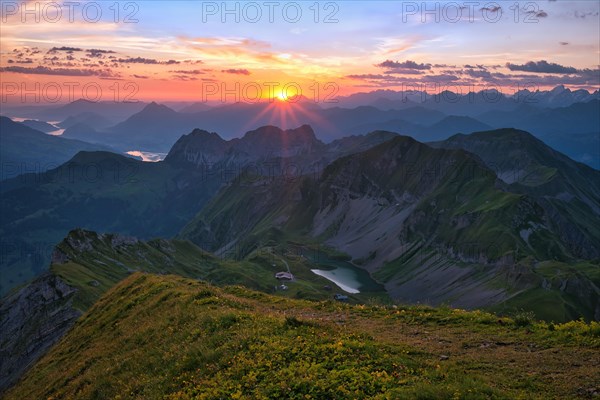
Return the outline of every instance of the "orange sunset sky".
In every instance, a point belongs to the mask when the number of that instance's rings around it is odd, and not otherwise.
[[[433,92],[445,89],[465,92],[493,87],[510,94],[519,89],[547,89],[562,84],[574,89],[598,90],[599,85],[599,1],[477,2],[365,2],[349,1],[327,2],[195,2],[191,1],[81,2],[77,3],[40,1],[16,2],[1,0],[0,77],[3,103],[66,102],[84,97],[95,100],[220,101],[245,101],[275,97],[281,99],[298,94],[322,103],[352,93],[383,89],[423,88]]]

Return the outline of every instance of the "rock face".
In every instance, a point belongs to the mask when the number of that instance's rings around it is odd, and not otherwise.
[[[54,275],[48,274],[39,278],[30,284],[2,299],[0,306],[0,393],[4,391],[18,379],[26,369],[38,359],[69,330],[81,313],[72,307],[72,297],[76,290]]]
[[[291,158],[299,156],[308,157],[312,159],[323,156],[325,145],[317,139],[311,127],[306,124],[296,129],[283,130],[274,126],[264,126],[256,130],[247,132],[242,138],[225,141],[217,134],[197,129],[188,135],[182,136],[175,144],[165,159],[166,162],[176,165],[214,166],[220,163],[225,164],[236,164],[243,165],[260,161],[281,158]]]
[[[213,169],[252,166],[253,172],[268,176],[270,171],[284,169],[302,170],[305,174],[309,171],[314,171],[317,165],[322,168],[337,158],[369,149],[396,136],[395,133],[378,131],[362,136],[350,136],[325,144],[316,137],[312,128],[307,124],[294,129],[283,130],[277,127],[267,125],[246,133],[242,138],[237,138],[226,141],[217,134],[197,129],[187,135],[182,136],[175,144],[165,159],[167,163],[175,166]]]

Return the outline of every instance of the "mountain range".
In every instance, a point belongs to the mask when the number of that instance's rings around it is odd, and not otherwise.
[[[247,182],[240,179],[222,190],[183,228],[179,236],[218,254],[231,246],[247,249],[263,246],[262,239],[275,229],[281,237],[296,241],[317,241],[342,252],[384,284],[390,296],[411,302],[449,303],[465,307],[483,306],[508,307],[534,295],[543,297],[545,303],[533,306],[539,316],[556,320],[573,318],[575,309],[592,319],[600,317],[600,294],[595,266],[600,255],[596,245],[600,240],[599,172],[557,153],[526,132],[508,129],[455,137],[431,147],[408,137],[399,136],[363,152],[339,158],[327,166],[319,177],[293,180],[282,179]],[[491,150],[496,143],[502,143],[507,149]],[[580,260],[596,260],[576,267]],[[508,162],[499,165],[500,156]],[[546,290],[536,293],[545,284]]]
[[[43,365],[65,335],[79,335],[80,323],[101,304],[119,307],[113,293],[137,280],[140,272],[160,275],[171,274],[221,285],[237,284],[281,297],[323,301],[331,298],[334,286],[337,298],[358,303],[376,302],[476,308],[496,312],[503,324],[522,324],[501,316],[530,313],[539,319],[557,322],[600,319],[600,172],[557,151],[526,131],[510,128],[489,130],[489,126],[469,117],[443,116],[430,125],[432,138],[443,136],[444,125],[451,131],[466,126],[487,129],[427,143],[390,131],[377,130],[324,143],[309,124],[286,130],[269,124],[229,139],[207,130],[195,129],[177,139],[162,162],[148,163],[108,151],[79,151],[67,161],[44,172],[27,173],[3,180],[0,190],[0,233],[3,239],[0,312],[1,391],[16,383],[30,365]],[[85,142],[50,136],[2,117],[3,137],[14,138],[5,148],[18,155],[16,143],[47,140],[47,146]],[[396,119],[391,123],[419,125],[429,115],[418,107],[400,111],[414,122]],[[147,106],[160,121],[181,113],[154,103]],[[350,125],[382,111],[362,106],[346,123]],[[595,104],[565,107],[564,115],[590,112]],[[71,129],[89,120],[103,121],[98,115],[88,114],[72,119]],[[325,109],[332,121],[349,117],[347,109]],[[33,395],[36,385],[21,383],[14,393]],[[294,279],[288,284],[275,280],[275,274],[287,270]],[[34,367],[23,382],[48,378]],[[133,130],[142,121],[139,116],[122,122]],[[171,285],[177,278],[155,277],[157,285]]]
[[[342,253],[382,283],[394,299],[435,303],[448,302],[467,307],[512,305],[547,283],[553,289],[540,294],[551,298],[552,307],[540,306],[536,310],[541,317],[564,320],[581,316],[594,319],[600,316],[597,278],[586,265],[598,259],[600,199],[600,172],[567,158],[526,132],[508,129],[460,135],[428,145],[392,132],[375,131],[365,136],[353,136],[326,144],[318,140],[312,128],[306,125],[287,131],[269,125],[247,133],[241,138],[227,141],[215,133],[197,130],[181,137],[161,163],[145,163],[111,153],[83,151],[62,166],[40,175],[26,175],[4,182],[2,189],[3,237],[12,246],[3,261],[3,292],[46,269],[53,246],[73,227],[132,235],[145,239],[176,236],[193,242],[208,251],[222,253],[233,247],[242,249],[240,257],[264,245],[261,238],[279,237],[280,246],[287,240],[325,245]],[[566,275],[558,281],[544,272],[551,268],[547,264]],[[514,281],[514,276],[529,276],[524,284]],[[445,274],[456,274],[460,279],[448,281]],[[573,285],[573,291],[564,291],[569,282]]]
[[[249,181],[254,181],[265,176],[296,178],[306,174],[318,174],[326,165],[337,157],[360,151],[383,142],[396,135],[391,133],[349,137],[327,145],[318,140],[309,125],[286,131],[269,125],[247,133],[243,138],[226,141],[214,133],[196,130],[180,138],[163,162],[147,163],[110,152],[80,152],[64,164],[43,173],[27,174],[3,181],[0,191],[0,208],[2,219],[0,229],[6,249],[0,263],[2,292],[37,275],[46,268],[53,246],[75,226],[103,232],[116,232],[145,238],[174,236],[214,195],[222,186],[240,176]]]
[[[486,111],[510,110],[525,104],[537,108],[550,108],[567,107],[575,103],[582,103],[600,99],[600,91],[590,92],[581,89],[573,91],[561,84],[550,90],[531,90],[526,88],[520,89],[511,94],[494,89],[481,90],[477,92],[471,88],[467,91],[459,90],[455,93],[451,90],[445,90],[435,94],[415,87],[411,87],[404,91],[397,91],[386,89],[358,93],[338,98],[338,104],[343,107],[352,108],[363,105],[370,105],[384,109],[399,109],[411,107],[418,104],[430,109],[441,111],[445,113],[454,113],[459,109],[463,115],[476,116]]]
[[[466,134],[479,131],[509,127],[527,131],[574,159],[600,169],[600,122],[597,117],[600,112],[600,100],[593,99],[586,102],[575,103],[562,107],[549,108],[522,102],[505,108],[482,109],[477,113],[471,112],[472,105],[468,100],[463,104],[457,102],[456,109],[442,111],[428,108],[428,104],[402,102],[402,108],[397,108],[391,103],[375,102],[376,106],[361,106],[353,108],[320,108],[318,104],[305,101],[297,104],[284,102],[252,104],[239,103],[208,108],[198,108],[178,112],[164,105],[151,103],[116,125],[108,126],[108,120],[98,115],[91,117],[88,113],[69,118],[61,126],[66,127],[64,137],[113,146],[124,152],[134,150],[157,152],[167,152],[180,136],[200,126],[209,131],[220,132],[225,139],[238,138],[253,127],[247,123],[252,120],[252,125],[275,125],[288,129],[301,125],[298,120],[311,125],[319,137],[326,142],[350,135],[359,135],[378,130],[392,131],[411,136],[423,142],[442,140],[456,133]]]

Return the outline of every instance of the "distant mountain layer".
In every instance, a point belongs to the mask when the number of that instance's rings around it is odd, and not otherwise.
[[[43,121],[33,120],[25,120],[21,122],[22,124],[31,128],[42,132],[45,133],[53,132],[58,130],[60,129],[53,125]]]
[[[511,93],[493,89],[475,92],[471,90],[467,92],[454,89],[455,92],[449,90],[436,94],[415,88],[409,88],[405,91],[397,91],[384,89],[354,94],[337,99],[340,107],[352,108],[363,105],[371,105],[383,109],[401,109],[413,107],[417,105],[449,114],[455,114],[473,116],[489,111],[511,110],[522,105],[526,105],[537,108],[550,108],[567,107],[576,103],[584,103],[593,100],[600,100],[600,91],[591,92],[581,89],[573,91],[561,85],[551,90],[544,91],[524,89]]]
[[[482,103],[481,93],[473,98],[444,91],[437,100],[427,101],[381,100],[349,108],[338,107],[323,108],[316,103],[306,101],[295,103],[282,102],[253,104],[239,103],[210,108],[194,105],[178,112],[166,106],[155,103],[148,104],[125,120],[113,126],[109,126],[97,117],[81,116],[68,119],[66,137],[115,146],[122,151],[138,150],[156,152],[167,152],[180,136],[198,128],[220,133],[225,139],[239,138],[253,126],[275,125],[288,129],[304,124],[311,124],[317,137],[326,142],[353,134],[363,134],[377,130],[398,132],[421,141],[436,141],[445,139],[456,133],[466,134],[491,129],[514,128],[528,131],[556,149],[579,161],[600,170],[600,122],[597,117],[600,112],[600,102],[596,93],[587,96],[573,94],[575,102],[545,102],[517,101],[513,98],[495,97]],[[99,104],[99,112],[108,106]],[[86,105],[85,109],[93,109],[92,105]],[[78,110],[83,107],[69,106]]]
[[[245,104],[239,103],[197,112],[177,112],[163,105],[151,103],[142,110],[121,123],[100,132],[91,124],[73,126],[65,132],[65,136],[101,143],[112,143],[125,151],[139,148],[151,151],[166,151],[183,134],[199,127],[212,131],[220,132],[228,139],[240,137],[242,132],[247,132],[247,121],[252,121],[258,125],[276,125],[281,126],[298,125],[298,120],[311,125],[322,139],[329,141],[353,134],[363,134],[376,130],[382,130],[389,127],[389,121],[398,121],[402,133],[413,135],[423,140],[433,140],[447,137],[449,134],[461,132],[466,133],[491,128],[487,125],[468,117],[446,117],[441,113],[418,107],[402,110],[392,110],[384,111],[374,107],[360,107],[353,109],[332,108],[328,109],[320,109],[314,105],[298,104]]]
[[[123,120],[133,114],[138,112],[148,104],[143,102],[111,101],[104,101],[96,102],[84,99],[80,99],[63,105],[39,106],[3,106],[3,111],[9,115],[13,115],[21,117],[28,117],[38,119],[44,121],[63,121],[69,117],[76,116],[83,113],[96,113],[101,115],[106,118],[113,120]]]
[[[369,107],[353,110],[334,109],[322,110],[314,106],[286,104],[247,104],[239,103],[197,112],[177,112],[163,105],[152,103],[120,124],[100,131],[91,125],[77,125],[77,129],[67,129],[65,136],[101,143],[110,143],[122,150],[138,150],[167,152],[182,135],[199,128],[214,132],[220,132],[225,139],[239,138],[253,126],[270,125],[284,126],[290,128],[302,125],[298,120],[302,120],[304,124],[310,124],[318,132],[319,137],[329,141],[353,134],[365,134],[369,131],[357,132],[351,128],[357,124],[387,120],[402,117],[410,121],[423,119],[425,114],[434,123],[444,116],[416,110],[396,111],[384,111]],[[295,112],[299,114],[291,119]]]
[[[24,124],[15,122],[6,117],[0,117],[0,157],[2,161],[2,171],[0,175],[0,179],[8,179],[24,173],[41,173],[54,168],[66,162],[77,153],[81,151],[110,150],[108,146],[87,143],[82,141],[49,135],[29,127]]]
[[[58,124],[62,128],[66,129],[70,128],[75,125],[79,124],[83,124],[90,127],[94,129],[101,130],[109,127],[115,124],[113,121],[97,113],[88,111],[76,114],[68,117]]]

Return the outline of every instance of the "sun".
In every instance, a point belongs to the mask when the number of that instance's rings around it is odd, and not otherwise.
[[[275,98],[276,99],[282,102],[290,103],[294,103],[297,101],[298,91],[293,87],[289,87],[287,88],[283,88],[277,92],[276,91]]]
[[[285,91],[280,91],[276,96],[278,100],[283,101],[287,101],[289,98],[286,93],[283,92]]]

